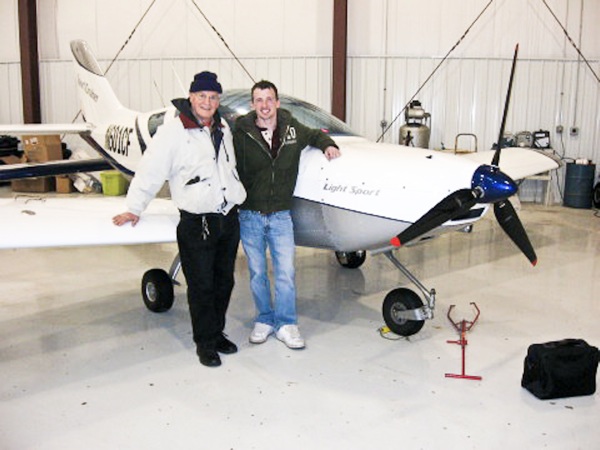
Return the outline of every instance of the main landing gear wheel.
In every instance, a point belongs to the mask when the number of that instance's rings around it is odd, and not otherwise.
[[[174,302],[174,293],[173,282],[167,272],[161,269],[150,269],[143,276],[141,285],[141,289],[143,300],[146,306],[150,311],[158,313],[167,311],[171,308]]]
[[[366,258],[366,251],[362,250],[354,252],[335,252],[338,263],[342,266],[346,268],[354,269],[359,267],[365,262]]]
[[[423,303],[420,297],[412,290],[405,288],[398,288],[389,292],[386,296],[383,303],[382,310],[384,320],[388,328],[393,332],[398,335],[407,337],[418,333],[424,325],[424,320],[410,320],[399,317],[398,312],[417,309],[423,307]]]

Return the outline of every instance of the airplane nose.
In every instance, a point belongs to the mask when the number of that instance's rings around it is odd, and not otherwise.
[[[517,184],[507,175],[494,166],[488,165],[481,165],[475,172],[472,178],[472,188],[480,193],[480,202],[485,203],[494,203],[508,198],[516,193],[518,189]]]

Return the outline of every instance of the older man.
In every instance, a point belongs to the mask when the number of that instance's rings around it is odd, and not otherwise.
[[[166,123],[160,127],[145,153],[127,194],[127,212],[114,216],[113,221],[117,226],[130,222],[136,226],[142,213],[167,179],[173,201],[180,211],[180,221],[177,228],[177,239],[182,269],[187,283],[187,293],[194,339],[201,364],[212,367],[221,365],[219,353],[229,354],[237,352],[237,346],[224,336],[225,317],[234,283],[234,267],[239,241],[239,225],[237,207],[247,196],[238,176],[231,132],[225,121],[220,118],[218,110],[222,88],[215,74],[207,71],[196,74],[190,86],[189,97],[172,100],[179,113],[179,119]]]

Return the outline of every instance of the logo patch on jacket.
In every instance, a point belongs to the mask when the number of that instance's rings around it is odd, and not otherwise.
[[[296,132],[295,127],[289,127],[285,136],[284,140],[284,144],[294,144],[297,142],[296,139]]]

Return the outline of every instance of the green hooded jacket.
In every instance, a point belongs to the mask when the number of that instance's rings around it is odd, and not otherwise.
[[[301,152],[307,146],[313,146],[323,151],[329,146],[338,147],[329,136],[319,129],[310,129],[295,119],[289,111],[280,108],[277,112],[277,130],[280,134],[281,145],[275,159],[273,158],[256,125],[256,112],[252,111],[237,119],[233,135],[237,164],[237,169],[241,180],[247,192],[247,199],[239,208],[269,213],[290,209],[298,172]]]

